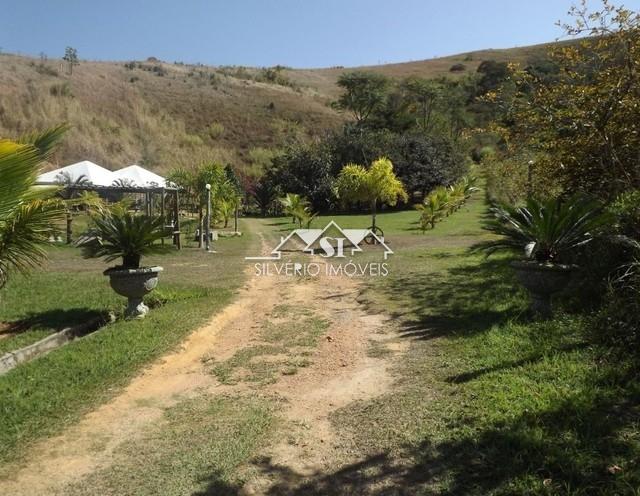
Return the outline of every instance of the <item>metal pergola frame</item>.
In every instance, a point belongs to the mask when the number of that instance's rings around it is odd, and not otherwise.
[[[164,217],[165,213],[165,193],[172,194],[175,199],[172,212],[173,222],[173,228],[172,235],[173,243],[179,251],[181,248],[179,206],[179,192],[180,188],[171,186],[160,187],[114,186],[82,185],[70,185],[68,186],[63,186],[62,189],[73,191],[94,191],[99,194],[112,192],[121,193],[127,193],[144,194],[145,198],[145,209],[148,216],[152,215],[153,195],[160,195],[161,200],[160,205],[161,216]],[[36,185],[45,186],[62,186],[58,183],[36,183]]]

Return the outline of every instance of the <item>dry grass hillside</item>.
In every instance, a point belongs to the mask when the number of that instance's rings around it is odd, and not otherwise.
[[[257,82],[228,75],[208,67],[192,67],[154,62],[143,62],[132,69],[126,68],[124,63],[81,62],[69,76],[58,61],[44,61],[4,54],[0,56],[0,136],[13,136],[30,130],[43,128],[65,121],[73,126],[55,160],[59,165],[87,159],[111,168],[136,162],[161,172],[178,165],[185,165],[206,159],[246,163],[253,148],[276,146],[288,138],[303,139],[340,123],[343,118],[330,108],[328,99],[311,90]]]
[[[545,57],[549,49],[560,44],[556,42],[543,44],[505,49],[487,49],[438,58],[374,66],[362,66],[355,69],[377,72],[392,78],[403,78],[414,76],[430,78],[447,77],[460,77],[475,72],[482,61],[493,60],[500,62],[511,62],[526,65],[535,59]],[[333,67],[335,68],[286,71],[286,75],[293,81],[301,85],[313,87],[323,94],[334,98],[339,94],[339,90],[335,83],[340,75],[346,70],[354,70],[354,68]],[[452,71],[452,67],[457,64],[463,64],[462,70]],[[569,41],[560,43],[573,43]]]
[[[247,165],[265,148],[277,147],[289,139],[308,139],[342,123],[344,118],[329,106],[339,93],[336,81],[345,68],[301,70],[284,68],[274,72],[267,69],[170,64],[152,59],[142,62],[81,62],[70,76],[60,60],[45,60],[8,54],[0,54],[0,136],[13,136],[30,130],[44,128],[67,120],[73,127],[55,159],[55,166],[87,159],[113,169],[136,162],[160,172],[208,159]],[[415,75],[426,77],[457,77],[474,72],[483,60],[511,61],[525,63],[533,58],[543,56],[549,44],[502,50],[485,50],[435,59],[360,68],[399,78]],[[457,71],[451,72],[453,64],[462,64]]]

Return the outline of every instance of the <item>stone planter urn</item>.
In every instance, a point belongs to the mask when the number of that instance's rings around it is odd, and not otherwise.
[[[128,298],[128,304],[125,312],[125,316],[131,318],[143,318],[148,313],[149,309],[143,302],[143,297],[154,289],[158,283],[158,274],[164,269],[159,266],[133,269],[111,268],[104,271],[104,275],[109,276],[111,286],[115,292]]]
[[[565,289],[571,278],[572,273],[576,267],[571,265],[566,265],[546,263],[534,261],[514,261],[511,265],[515,270],[520,283],[530,292],[531,304],[530,308],[533,314],[537,315],[543,318],[550,318],[552,315],[552,306],[551,299],[552,295]]]

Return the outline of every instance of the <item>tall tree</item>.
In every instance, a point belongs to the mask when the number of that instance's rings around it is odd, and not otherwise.
[[[417,124],[423,132],[429,132],[431,129],[431,119],[435,109],[436,103],[442,92],[442,87],[438,82],[417,77],[411,77],[404,81],[403,86],[406,92],[407,98],[410,104],[409,107],[410,112],[415,116]]]
[[[565,26],[567,34],[577,36],[588,36],[572,44],[558,47],[551,52],[552,61],[564,70],[554,79],[538,78],[535,73],[514,69],[513,74],[518,90],[511,102],[511,113],[506,121],[508,142],[512,145],[534,150],[537,155],[531,168],[532,175],[546,180],[545,188],[550,191],[559,184],[568,194],[580,190],[607,200],[628,189],[640,188],[640,168],[638,157],[640,145],[640,15],[604,2],[600,11],[589,11],[584,3],[572,10],[576,24]]]
[[[341,74],[337,83],[339,87],[343,90],[343,94],[339,98],[334,104],[339,110],[351,112],[357,123],[362,124],[366,122],[377,109],[381,108],[386,98],[389,85],[389,81],[384,75],[372,72],[356,71]]]
[[[73,47],[67,46],[65,50],[65,54],[63,60],[67,62],[67,68],[69,75],[72,75],[74,66],[79,64],[79,59],[77,54],[77,50]]]

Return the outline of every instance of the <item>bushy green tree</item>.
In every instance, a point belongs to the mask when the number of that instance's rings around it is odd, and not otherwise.
[[[264,179],[269,184],[271,189],[278,189],[282,192],[296,193],[308,199],[315,210],[325,211],[333,205],[333,191],[332,158],[329,148],[323,143],[311,144],[292,145],[280,155],[274,159],[274,165],[267,173]]]
[[[389,84],[389,80],[383,75],[378,73],[361,71],[354,71],[341,74],[337,82],[338,86],[344,91],[335,104],[337,109],[351,113],[358,124],[365,124],[376,110],[381,108],[385,101]]]
[[[406,98],[409,104],[409,112],[414,118],[416,123],[423,132],[427,133],[431,131],[433,126],[432,117],[436,111],[436,107],[442,97],[443,88],[440,82],[417,77],[410,77],[403,82],[403,86],[406,92]]]

